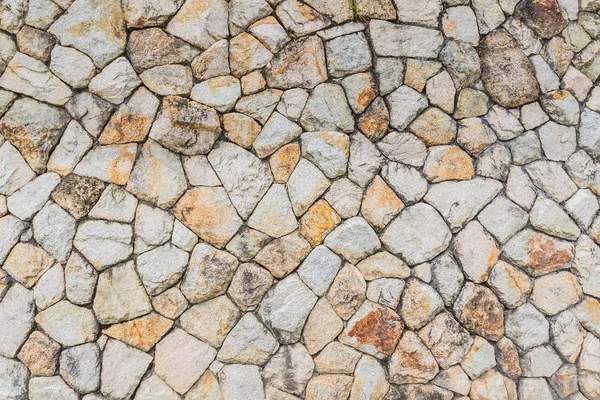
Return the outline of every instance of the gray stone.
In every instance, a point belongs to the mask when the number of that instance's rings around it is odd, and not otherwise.
[[[74,245],[91,264],[97,269],[101,270],[109,266],[127,259],[133,250],[132,241],[132,230],[130,226],[114,222],[96,221],[86,221],[80,225],[75,236]]]
[[[278,112],[274,112],[265,124],[259,135],[255,139],[253,146],[257,154],[261,158],[263,158],[274,153],[277,149],[299,137],[302,132],[302,128]]]
[[[287,344],[297,342],[300,338],[301,332],[310,311],[316,302],[317,297],[300,279],[297,274],[292,274],[281,281],[271,288],[262,301],[259,307],[258,315],[281,343]]]
[[[443,220],[433,207],[425,204],[417,204],[403,210],[399,216],[387,227],[383,234],[382,239],[383,243],[394,253],[399,254],[410,265],[415,265],[432,259],[446,249],[450,243],[451,233]]]
[[[0,356],[0,386],[2,393],[7,399],[16,400],[27,399],[28,381],[28,372],[27,367],[18,361]]]
[[[0,319],[4,321],[10,321],[10,324],[4,324],[0,325],[0,356],[13,358],[26,340],[33,326],[35,313],[35,305],[33,292],[16,283],[6,293],[0,304]]]
[[[97,322],[93,312],[88,309],[74,305],[65,300],[63,300],[36,315],[35,321],[50,337],[64,346],[72,346],[96,340],[98,332]]]
[[[324,83],[315,87],[308,100],[300,119],[301,125],[308,131],[329,131],[340,130],[346,132],[351,132],[354,128],[354,120],[346,99],[343,88],[338,85],[330,83]]]
[[[49,32],[58,37],[63,46],[72,46],[91,57],[98,67],[102,68],[125,50],[126,37],[125,24],[123,20],[123,14],[120,3],[116,0],[107,1],[100,6],[89,0],[76,0],[64,15],[60,18],[50,27]]]
[[[292,232],[298,228],[298,224],[287,193],[284,185],[274,184],[259,202],[248,220],[248,226],[261,231],[272,237],[278,238],[286,235]]]
[[[445,253],[431,262],[432,283],[433,287],[438,291],[447,307],[451,306],[458,296],[464,282],[464,277],[461,268],[451,255],[449,253]]]
[[[288,181],[287,186],[288,193],[295,214],[299,216],[303,214],[327,189],[330,185],[330,181],[326,177],[315,165],[305,159],[301,159],[294,170]]]
[[[348,178],[363,188],[367,186],[372,180],[378,172],[382,165],[384,160],[381,154],[375,145],[368,140],[364,135],[357,132],[350,136],[351,143],[350,148],[350,156],[348,166]]]
[[[279,347],[277,340],[273,336],[252,313],[246,313],[229,333],[225,339],[217,355],[218,360],[225,363],[238,363],[264,365]]]
[[[281,346],[276,354],[269,360],[262,373],[265,380],[274,387],[299,395],[303,392],[308,381],[312,375],[314,368],[314,363],[305,347],[299,343],[287,346]]]
[[[441,32],[436,30],[413,25],[402,25],[380,20],[373,20],[369,25],[370,33],[373,43],[374,50],[377,56],[411,57],[436,58],[443,44],[443,38]]]
[[[549,340],[549,326],[548,322],[540,312],[533,307],[530,303],[527,303],[507,313],[505,325],[505,333],[508,338],[512,340],[521,348],[525,350],[547,343]]]
[[[596,159],[600,159],[600,129],[598,129],[598,125],[600,122],[600,114],[587,109],[585,109],[581,115],[581,123],[579,129],[579,146],[588,152],[590,155]]]
[[[480,78],[481,74],[480,61],[475,48],[468,44],[457,40],[453,40],[448,42],[440,52],[440,59],[450,74],[454,82],[457,89],[460,89],[472,86]]]
[[[600,292],[600,280],[598,273],[600,270],[600,263],[598,256],[600,253],[600,247],[595,244],[588,236],[582,235],[576,243],[574,264],[573,267],[577,269],[581,277],[581,286],[584,293],[593,296],[597,296]]]
[[[219,373],[219,378],[221,385],[221,389],[224,400],[233,400],[245,398],[260,399],[265,399],[263,384],[258,366],[238,364],[232,364],[224,367]]]
[[[38,177],[24,186],[11,196],[7,200],[8,211],[22,220],[26,221],[31,219],[35,213],[39,211],[49,199],[51,193],[60,181],[60,176],[54,173],[47,173]]]
[[[56,172],[62,176],[69,174],[93,145],[93,140],[77,121],[72,120],[64,131],[60,141],[50,156],[47,166],[48,170]]]
[[[53,202],[49,201],[38,213],[33,220],[34,239],[58,261],[62,263],[66,262],[71,251],[75,234],[76,224],[76,220],[59,206]]]
[[[88,393],[98,390],[100,386],[100,350],[97,344],[93,343],[89,343],[66,349],[62,352],[60,358],[60,374],[66,382],[80,393]]]
[[[533,131],[528,131],[519,136],[508,144],[512,155],[512,160],[515,165],[524,165],[542,158],[542,147],[538,135]]]
[[[324,296],[327,292],[337,273],[341,267],[341,259],[325,246],[316,246],[302,263],[298,270],[298,275],[307,286],[309,286],[314,293],[319,296]]]
[[[85,130],[95,137],[99,136],[112,113],[114,109],[113,105],[107,101],[88,92],[82,92],[74,95],[72,99],[64,106],[70,114],[79,121]]]
[[[427,98],[408,86],[404,85],[393,92],[387,97],[390,107],[390,122],[391,126],[399,130],[403,130],[427,107],[428,103]]]
[[[247,219],[260,200],[267,191],[273,180],[267,163],[259,159],[249,152],[240,147],[230,143],[222,143],[209,154],[208,159],[223,185],[227,191],[232,203],[242,218]]]
[[[194,86],[191,93],[191,98],[198,102],[214,108],[221,112],[227,112],[233,110],[235,103],[241,98],[241,88],[239,80],[232,76],[219,76],[200,83]]]
[[[102,362],[101,385],[101,393],[108,398],[130,398],[133,394],[147,369],[152,361],[152,356],[114,339],[108,339],[103,352]]]
[[[107,66],[89,82],[89,91],[114,104],[120,104],[142,83],[129,61],[124,57],[119,57]]]
[[[10,62],[0,79],[0,86],[6,89],[35,98],[35,99],[57,105],[64,105],[72,96],[72,90],[53,74],[43,62],[22,53],[17,53]]]
[[[376,144],[377,146],[386,157],[393,161],[415,167],[423,166],[427,155],[427,149],[424,143],[414,135],[408,132],[404,132],[392,131]]]
[[[326,54],[329,74],[333,77],[337,78],[352,74],[357,72],[361,72],[369,69],[372,66],[370,50],[365,35],[361,32],[348,35],[342,36],[326,42]]]
[[[325,245],[330,248],[335,252],[341,255],[351,263],[356,263],[377,251],[381,246],[376,234],[364,219],[360,217],[355,217],[347,220],[331,232],[325,239]]]
[[[520,230],[527,224],[528,218],[527,212],[505,197],[501,196],[493,200],[488,206],[484,208],[478,216],[480,222],[500,243],[504,243]]]
[[[156,295],[161,293],[179,281],[183,275],[188,262],[189,255],[184,251],[170,244],[165,245],[154,249],[140,255],[137,259],[137,270],[142,281],[147,291],[152,295]]]
[[[533,227],[545,233],[564,239],[575,240],[580,236],[581,232],[577,225],[567,214],[559,204],[543,196],[538,196],[530,212],[530,220]]]
[[[212,44],[220,39],[227,37],[229,32],[228,25],[228,3],[222,0],[213,0],[205,4],[200,0],[186,0],[175,16],[170,21],[167,26],[166,30],[170,33],[202,49],[206,49]]]
[[[0,193],[6,195],[11,195],[36,176],[18,150],[8,142],[5,142],[0,148]]]
[[[72,252],[70,257],[65,266],[65,287],[67,299],[72,303],[78,305],[85,305],[92,302],[98,277],[96,270],[77,252]]]
[[[55,46],[52,51],[51,56],[50,69],[55,75],[74,88],[85,88],[96,73],[96,69],[94,63],[89,57],[77,50],[69,47]]]
[[[545,191],[548,196],[558,202],[562,202],[572,196],[577,190],[576,185],[571,181],[561,165],[555,162],[543,161],[537,161],[528,165],[526,168],[527,173],[535,185]]]
[[[51,377],[36,377],[31,379],[29,383],[29,399],[36,400],[48,399],[53,400],[63,399],[68,400],[74,400],[78,399],[78,394],[65,383],[61,377],[57,376]]]

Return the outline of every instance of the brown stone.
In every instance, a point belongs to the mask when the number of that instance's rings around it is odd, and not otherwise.
[[[423,171],[427,179],[431,182],[440,182],[448,180],[469,180],[473,177],[474,173],[473,163],[471,157],[459,147],[454,145],[448,146],[440,146],[432,147],[426,160]]]
[[[102,332],[107,335],[146,352],[150,350],[172,327],[173,321],[154,313],[133,320],[118,324],[113,325]]]
[[[518,4],[515,10],[515,17],[519,18],[540,37],[547,39],[559,34],[565,28],[568,23],[567,17],[557,0],[524,0]]]
[[[299,39],[288,44],[275,56],[266,70],[266,79],[269,86],[281,89],[289,89],[295,87],[300,87],[308,89],[312,89],[318,84],[327,80],[327,70],[325,61],[325,57],[322,40],[315,36]]]
[[[427,146],[431,146],[447,144],[453,141],[456,136],[457,130],[456,124],[452,118],[438,108],[430,108],[424,112],[409,126],[409,130],[422,140]]]
[[[358,120],[358,128],[372,141],[376,141],[382,138],[387,131],[390,121],[390,116],[384,100],[380,97],[377,97],[361,115]]]
[[[293,171],[301,156],[300,147],[298,143],[291,143],[282,147],[272,155],[269,161],[272,173],[277,183],[286,183]]]
[[[338,339],[342,342],[349,345],[363,352],[374,356],[381,359],[386,358],[391,355],[394,350],[403,331],[403,324],[400,316],[389,308],[370,301],[366,300],[348,322],[346,327]]]
[[[225,190],[221,187],[197,187],[186,192],[173,208],[173,212],[176,218],[206,241],[218,247],[222,247],[235,235],[242,223]]]
[[[302,260],[310,253],[311,247],[308,241],[301,236],[296,230],[295,232],[274,240],[264,247],[255,257],[255,261],[267,268],[276,278],[283,278],[295,270]]]
[[[504,335],[504,309],[493,292],[486,287],[467,282],[464,287],[454,305],[454,310],[459,320],[464,327],[470,331],[491,340],[497,341]]]
[[[482,72],[482,81],[490,97],[497,103],[506,108],[513,108],[537,100],[539,89],[533,66],[516,41],[504,29],[497,29],[483,38],[479,47],[479,54]]]
[[[430,351],[421,340],[418,335],[411,331],[406,331],[388,362],[390,382],[396,384],[421,383],[426,383],[433,379],[439,370],[436,360]]]
[[[135,30],[130,33],[127,45],[127,54],[132,64],[137,71],[141,71],[147,69],[160,65],[183,63],[190,63],[199,51],[184,41],[168,34],[159,28],[147,28],[149,29]]]
[[[26,25],[17,33],[17,43],[20,52],[43,61],[49,61],[52,50],[56,43],[56,38],[52,35],[46,32]]]
[[[396,11],[393,5],[391,0],[356,0],[358,15],[364,18],[392,20],[396,18]]]
[[[519,360],[519,354],[516,346],[510,339],[503,337],[497,342],[495,350],[496,358],[501,369],[504,373],[513,379],[518,379],[522,373]]]
[[[52,193],[51,197],[56,203],[71,214],[74,218],[79,219],[87,215],[96,203],[104,190],[104,183],[98,179],[70,174],[62,180]]]
[[[563,269],[569,265],[573,258],[574,254],[574,247],[572,243],[560,240],[547,235],[530,230],[528,230],[514,237],[505,246],[505,256],[516,265],[524,269],[534,276],[537,276]]]
[[[250,149],[261,130],[260,124],[250,117],[239,113],[230,113],[223,115],[223,126],[225,131],[225,135],[228,139],[242,147]]]
[[[395,193],[379,175],[377,175],[367,190],[361,208],[361,213],[368,223],[377,230],[381,230],[404,208],[404,204]]]
[[[29,337],[19,352],[17,356],[28,368],[31,374],[43,376],[51,376],[55,374],[59,355],[61,348],[59,344],[43,333],[39,331],[34,331]]]
[[[304,214],[300,220],[299,232],[308,240],[312,247],[315,247],[322,243],[326,235],[341,223],[341,219],[337,212],[324,200],[319,200],[309,208],[309,210]]]

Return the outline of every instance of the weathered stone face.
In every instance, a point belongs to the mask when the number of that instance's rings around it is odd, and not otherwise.
[[[600,399],[600,99],[600,0],[0,0],[0,398],[10,400],[114,400],[119,399],[202,400],[463,400]]]
[[[482,71],[482,80],[492,99],[504,107],[516,107],[536,100],[538,93],[538,84],[534,74],[533,67],[517,43],[506,31],[500,29],[492,32],[483,38],[479,48]]]

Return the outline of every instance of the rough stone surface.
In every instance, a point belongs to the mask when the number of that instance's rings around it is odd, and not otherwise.
[[[0,398],[10,400],[155,400],[389,400],[412,399],[461,400],[600,399],[600,88],[600,0],[0,0]]]

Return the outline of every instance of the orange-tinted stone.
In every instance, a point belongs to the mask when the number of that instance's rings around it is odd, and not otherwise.
[[[173,325],[174,322],[157,314],[151,314],[129,321],[113,325],[104,331],[105,334],[144,351],[149,351],[167,332]]]
[[[301,154],[299,143],[290,143],[292,144],[285,145],[272,155],[269,161],[272,173],[277,183],[286,183],[293,171],[300,158]]]
[[[341,218],[333,208],[324,200],[320,200],[311,207],[300,220],[300,233],[310,242],[311,246],[315,247],[321,244],[327,234],[332,230],[341,222]]]

